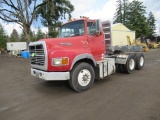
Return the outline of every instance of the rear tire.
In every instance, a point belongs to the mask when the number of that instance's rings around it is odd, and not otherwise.
[[[71,79],[69,81],[70,85],[72,88],[74,90],[78,92],[82,92],[92,87],[92,86],[94,82],[95,77],[95,73],[93,68],[90,64],[82,62],[77,64],[76,64],[71,72]]]
[[[134,67],[138,70],[141,70],[144,66],[145,60],[144,55],[141,53],[137,53],[135,57],[136,67]]]
[[[131,74],[135,69],[135,61],[134,54],[130,54],[128,57],[127,61],[125,65],[123,65],[123,69],[125,73]]]

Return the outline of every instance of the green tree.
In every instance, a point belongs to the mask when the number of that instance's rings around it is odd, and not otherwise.
[[[148,37],[152,37],[154,35],[156,28],[155,21],[156,21],[153,13],[151,11],[148,16],[147,22],[149,27],[149,32]]]
[[[44,35],[39,26],[38,29],[36,36],[36,40],[40,40],[40,39],[44,38]]]
[[[114,14],[114,19],[113,23],[115,24],[116,23],[123,23],[123,19],[122,8],[122,1],[120,0],[115,1],[117,2],[117,6],[115,16]]]
[[[128,9],[129,4],[128,0],[117,0],[116,3],[117,1],[117,5],[115,6],[117,6],[115,15],[114,16],[114,23],[113,21],[114,25],[116,23],[120,23],[125,24],[125,21],[127,20],[125,20],[128,13],[127,11]]]
[[[25,32],[23,30],[22,33],[20,35],[20,40],[21,42],[25,42],[26,41],[25,38],[26,40],[25,36]]]
[[[30,31],[30,41],[32,42],[36,41],[36,36],[34,31]],[[26,41],[26,37],[24,36],[26,36],[24,31],[22,31],[22,33],[20,35],[20,40],[21,42],[25,42]]]
[[[42,22],[45,27],[48,27],[48,35],[51,37],[56,37],[57,35],[56,29],[55,28],[59,26],[60,25],[62,24],[59,21],[60,17],[61,19],[65,19],[65,17],[66,13],[69,17],[70,19],[71,17],[71,13],[74,9],[74,7],[70,2],[69,0],[43,0],[43,2],[39,10],[39,13],[41,17]]]
[[[121,23],[123,24],[130,29],[136,31],[136,37],[147,36],[148,36],[149,32],[150,32],[149,28],[151,28],[149,24],[147,23],[147,19],[145,15],[146,15],[146,7],[142,4],[144,3],[137,0],[132,0],[134,1],[130,2],[127,0],[117,0],[117,10],[114,17],[114,23]],[[151,21],[150,19],[148,22]]]
[[[58,27],[59,27],[63,24],[60,22],[55,22],[57,23],[53,23],[51,26],[50,32],[48,34],[49,37],[53,37],[53,38],[57,37],[59,33],[58,32]]]
[[[20,41],[18,33],[16,29],[13,29],[12,34],[11,32],[10,39],[9,37],[10,42],[19,42]]]
[[[19,24],[23,29],[24,30],[27,44],[28,45],[30,41],[31,27],[31,26],[33,22],[37,17],[37,11],[41,4],[41,3],[37,1],[39,0],[13,0],[15,1],[11,0],[0,0],[0,19],[1,19],[7,22],[11,22]]]
[[[122,8],[123,12],[123,22],[122,22],[125,26],[126,22],[126,18],[129,14],[128,13],[129,5],[129,1],[127,0],[123,0],[123,8],[122,6],[123,10]]]
[[[0,25],[0,48],[6,48],[7,37],[3,28],[1,24]]]
[[[31,31],[30,38],[32,42],[37,41],[36,39],[36,35],[34,31]]]
[[[127,12],[128,12],[128,17],[127,15],[125,25],[130,29],[136,31],[136,37],[147,36],[148,34],[149,28],[148,30],[147,18],[145,17],[146,11],[145,9],[147,8],[142,4],[144,3],[137,0],[135,0],[130,3],[128,8],[129,8]]]

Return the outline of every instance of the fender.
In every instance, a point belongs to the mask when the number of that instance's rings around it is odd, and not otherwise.
[[[128,56],[133,55],[135,57],[137,53],[128,53],[126,54],[118,54],[115,60],[115,63],[118,64],[126,64],[128,57]]]
[[[96,66],[96,62],[92,55],[85,53],[86,54],[82,54],[78,55],[73,59],[72,64],[70,68],[70,70],[71,70],[76,62],[83,59],[87,59],[85,58],[92,60],[95,66]]]

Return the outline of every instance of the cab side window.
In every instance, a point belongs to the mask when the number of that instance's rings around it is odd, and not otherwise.
[[[96,31],[96,27],[95,22],[89,22],[87,23],[88,35],[92,35],[95,34]]]

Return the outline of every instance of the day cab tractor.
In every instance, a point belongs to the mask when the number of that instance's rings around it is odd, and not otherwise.
[[[31,68],[31,74],[36,77],[43,79],[47,81],[61,81],[68,80],[71,87],[74,90],[78,92],[82,92],[92,87],[93,83],[94,83],[95,79],[103,79],[107,76],[116,73],[116,69],[121,72],[131,74],[135,69],[140,70],[144,67],[145,59],[143,53],[137,52],[128,52],[116,51],[108,52],[106,47],[104,30],[101,27],[105,28],[105,21],[102,26],[101,20],[94,20],[84,17],[76,20],[70,21],[60,27],[59,36],[58,38],[50,38],[42,39],[36,42],[30,43],[29,47]]]

